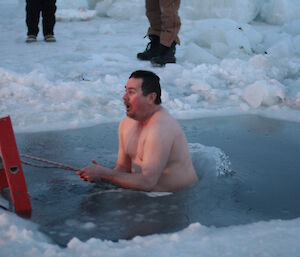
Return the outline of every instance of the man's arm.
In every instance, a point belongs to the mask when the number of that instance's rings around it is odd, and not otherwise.
[[[131,170],[131,161],[130,157],[126,154],[124,144],[124,126],[126,126],[126,118],[124,118],[120,123],[118,131],[119,140],[118,159],[115,167],[114,170],[119,171],[125,172],[129,173]]]
[[[155,185],[152,186],[149,179],[147,179],[147,176],[142,173],[129,173],[117,170],[104,167],[98,163],[93,159],[92,164],[76,172],[83,181],[87,181],[93,183],[99,183],[103,182],[103,180],[119,186],[123,188],[146,191],[151,191]]]
[[[167,127],[160,123],[152,127],[148,133],[145,143],[144,148],[143,160],[141,169],[141,173],[145,180],[145,186],[150,192],[156,186],[162,174],[168,163],[170,156],[170,154],[174,140],[174,133],[173,128]]]
[[[113,184],[115,184],[121,187],[126,188],[145,191],[152,191],[157,184],[162,173],[168,162],[173,141],[174,135],[170,130],[157,125],[148,131],[148,134],[145,140],[143,160],[140,173],[131,173],[123,172],[119,170],[106,168],[95,162],[91,165],[83,169],[77,173],[83,180],[93,182],[101,181],[102,178]]]

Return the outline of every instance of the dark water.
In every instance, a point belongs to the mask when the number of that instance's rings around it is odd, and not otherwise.
[[[219,227],[273,219],[289,219],[300,217],[300,206],[299,201],[300,189],[299,185],[300,179],[300,124],[263,118],[256,116],[236,116],[180,121],[190,143],[200,143],[206,146],[214,146],[223,150],[230,159],[233,173],[220,177],[203,175],[203,169],[213,169],[212,165],[203,160],[200,166],[196,158],[202,159],[201,155],[193,156],[197,171],[202,178],[197,185],[174,194],[158,197],[151,197],[145,193],[118,189],[110,185],[95,185],[82,182],[73,171],[35,168],[24,165],[24,170],[33,208],[32,221],[39,224],[40,230],[49,236],[52,240],[60,245],[65,246],[71,238],[76,237],[84,241],[92,237],[116,241],[120,239],[129,239],[135,236],[178,231],[195,222],[199,222],[203,225]],[[93,157],[105,166],[113,167],[116,161],[118,145],[117,136],[118,124],[104,124],[94,127],[75,130],[20,134],[16,135],[20,153],[37,156],[78,167],[86,166]]]

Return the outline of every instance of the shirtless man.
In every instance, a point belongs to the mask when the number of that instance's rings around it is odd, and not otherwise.
[[[161,101],[161,90],[158,76],[151,72],[139,70],[132,73],[125,87],[126,91],[123,97],[127,116],[120,122],[119,129],[119,148],[117,164],[113,170],[102,166],[93,159],[92,164],[76,172],[82,180],[94,183],[101,183],[102,179],[116,185],[125,188],[144,191],[173,192],[184,188],[198,181],[191,159],[185,136],[178,122],[169,114],[167,110],[160,105]]]

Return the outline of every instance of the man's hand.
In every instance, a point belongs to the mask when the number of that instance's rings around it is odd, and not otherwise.
[[[76,171],[76,173],[83,181],[87,181],[91,183],[100,183],[102,182],[101,175],[104,172],[103,167],[97,161],[93,160],[92,159],[92,164],[78,171]]]

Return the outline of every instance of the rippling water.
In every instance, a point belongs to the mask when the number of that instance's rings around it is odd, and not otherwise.
[[[84,240],[94,237],[116,241],[120,239],[128,239],[135,236],[178,231],[195,222],[205,225],[217,227],[249,223],[261,220],[280,219],[288,219],[300,217],[300,207],[295,196],[300,194],[299,181],[300,162],[296,155],[300,152],[300,124],[268,119],[255,116],[234,116],[180,121],[187,136],[194,165],[201,181],[196,185],[176,193],[159,196],[128,190],[120,189],[110,185],[95,185],[82,182],[72,171],[24,167],[26,179],[33,207],[32,220],[40,225],[40,230],[48,235],[58,244],[64,246],[74,237]],[[106,166],[113,167],[117,157],[117,123],[112,123],[84,129],[37,133],[17,134],[17,140],[20,152],[80,167],[85,166],[93,157]]]

